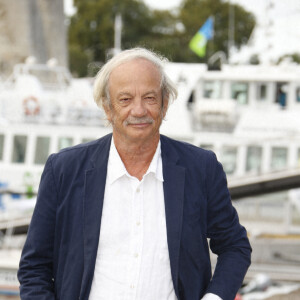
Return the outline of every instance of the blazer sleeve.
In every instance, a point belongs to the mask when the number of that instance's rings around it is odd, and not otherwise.
[[[240,225],[237,213],[231,202],[231,198],[228,190],[226,177],[221,164],[217,160],[215,154],[211,153],[211,158],[209,161],[207,183],[208,210],[207,221],[207,234],[210,241],[210,247],[213,253],[218,255],[216,267],[211,281],[208,288],[207,293],[213,293],[218,295],[224,300],[229,300],[234,299],[237,292],[241,286],[245,275],[250,264],[252,251],[245,228]]]
[[[54,236],[55,230],[55,220],[57,201],[57,192],[54,179],[52,167],[52,156],[50,156],[47,161],[42,175],[36,204],[29,228],[27,238],[22,253],[18,273],[18,277],[20,284],[20,295],[22,300],[54,300],[55,298],[54,288],[53,263]]]

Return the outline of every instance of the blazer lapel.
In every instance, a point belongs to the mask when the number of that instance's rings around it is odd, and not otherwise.
[[[177,153],[171,146],[167,138],[161,135],[162,158],[163,166],[164,188],[164,195],[166,216],[167,234],[168,245],[172,278],[174,286],[177,295],[178,297],[178,272],[179,256],[182,222],[183,214],[184,192],[185,168],[176,164],[179,158]]]
[[[99,147],[95,152],[91,160],[94,168],[85,171],[85,194],[83,206],[84,209],[83,214],[84,254],[84,267],[80,299],[88,299],[93,277],[95,264],[97,253],[99,240],[101,220],[107,171],[107,165],[111,139],[111,135],[109,135],[100,140]]]

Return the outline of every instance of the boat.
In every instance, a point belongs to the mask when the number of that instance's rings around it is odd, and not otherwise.
[[[174,137],[185,139],[198,146],[214,151],[223,165],[229,179],[239,178],[251,175],[264,174],[284,170],[299,169],[300,165],[300,66],[294,65],[282,65],[276,66],[266,65],[223,65],[221,70],[209,70],[203,66],[201,71],[193,71],[191,65],[191,70],[184,64],[181,70],[177,76],[177,80],[191,82],[191,90],[184,85],[179,85],[179,99],[170,108],[167,122],[163,124],[162,131]],[[181,126],[185,126],[183,135]],[[180,70],[180,66],[172,67]],[[195,77],[194,81],[189,79]],[[185,99],[182,98],[185,92]],[[169,126],[169,121],[173,123]]]
[[[254,190],[253,183],[259,183],[268,178],[274,182],[272,188],[278,185],[278,179],[285,177],[294,179],[296,185],[300,175],[300,67],[292,64],[272,65],[222,65],[220,69],[210,69],[204,64],[166,63],[166,71],[178,87],[179,97],[170,105],[166,118],[161,127],[161,133],[177,139],[192,143],[197,146],[214,151],[221,162],[228,178],[229,187],[250,186]],[[38,186],[43,167],[49,154],[56,152],[63,148],[96,139],[110,132],[111,128],[107,125],[104,112],[94,104],[92,94],[93,78],[74,79],[66,68],[57,66],[54,59],[43,65],[35,63],[31,57],[25,63],[16,65],[11,76],[0,84],[0,193],[33,195],[37,193]]]
[[[0,189],[22,193],[32,190],[36,193],[43,166],[49,154],[71,145],[77,144],[98,138],[109,132],[106,126],[103,112],[97,108],[92,99],[92,79],[73,79],[67,69],[53,64],[45,65],[30,63],[16,65],[12,75],[0,86]]]
[[[52,60],[45,64],[36,64],[30,57],[25,63],[16,65],[11,76],[5,80],[1,79],[0,86],[0,300],[2,296],[12,299],[19,299],[19,284],[17,278],[17,272],[22,248],[26,239],[26,235],[36,201],[36,193],[45,161],[50,153],[57,152],[63,148],[98,138],[111,131],[105,125],[105,120],[103,112],[97,108],[92,99],[92,79],[74,79],[66,68],[59,66]]]
[[[161,127],[161,133],[193,144],[214,151],[221,162],[228,177],[229,186],[233,187],[262,181],[266,176],[275,182],[277,177],[292,176],[296,182],[300,173],[300,66],[288,64],[275,66],[269,65],[222,65],[220,70],[211,70],[204,64],[166,63],[166,72],[178,86],[179,96],[170,106],[166,118]],[[63,148],[96,139],[110,132],[111,128],[106,123],[104,112],[95,105],[92,95],[93,78],[73,79],[67,69],[56,65],[54,60],[44,65],[37,64],[29,58],[26,63],[16,65],[12,75],[0,85],[0,192],[36,194],[43,166],[49,154],[56,152]]]
[[[221,70],[208,70],[205,64],[192,64],[168,63],[166,67],[167,73],[177,84],[179,91],[179,98],[170,106],[166,119],[161,128],[162,133],[174,138],[186,141],[215,152],[222,163],[230,182],[240,178],[286,170],[300,170],[300,67],[292,65],[275,66],[253,65],[223,65]],[[36,192],[43,166],[49,154],[58,151],[63,148],[98,138],[112,131],[106,124],[104,112],[97,107],[92,98],[92,79],[73,79],[67,69],[53,65],[21,64],[16,66],[11,77],[1,85],[0,96],[0,188],[24,192],[31,187]]]
[[[232,198],[237,199],[243,198],[243,202],[237,200],[234,204],[238,211],[241,219],[252,237],[256,237],[268,234],[274,237],[284,237],[300,234],[300,214],[299,197],[295,197],[300,186],[300,66],[286,63],[279,65],[222,65],[220,70],[210,70],[206,65],[192,64],[170,64],[167,69],[170,76],[177,84],[179,91],[179,98],[170,106],[167,116],[167,121],[162,124],[161,132],[174,138],[184,140],[198,146],[215,152],[227,175],[228,184]]]
[[[204,64],[167,63],[165,67],[168,74],[178,87],[179,97],[170,105],[166,118],[161,127],[161,133],[215,152],[227,175],[229,188],[241,185],[260,184],[266,179],[281,179],[290,176],[300,176],[300,66],[285,64],[276,66],[266,65],[222,65],[220,70],[211,70]],[[97,139],[112,131],[107,124],[104,112],[96,106],[92,98],[93,78],[74,79],[66,68],[57,65],[53,60],[43,65],[35,63],[31,58],[24,63],[16,65],[11,76],[0,83],[0,218],[2,233],[10,232],[5,228],[14,227],[14,236],[25,234],[29,223],[34,206],[40,178],[44,165],[49,154],[59,151],[63,148]],[[300,233],[299,224],[300,216],[299,201],[294,200],[295,196],[287,197],[281,197],[279,211],[287,212],[288,220],[283,220],[285,232]],[[257,212],[257,204],[249,205],[247,211]],[[243,216],[243,208],[237,204],[239,214]],[[272,197],[272,205],[279,205]],[[267,211],[262,207],[263,214]],[[252,234],[257,235],[253,230]]]

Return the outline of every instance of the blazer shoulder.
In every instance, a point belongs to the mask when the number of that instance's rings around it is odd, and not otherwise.
[[[192,144],[188,143],[189,142],[180,141],[161,135],[161,137],[162,147],[168,150],[169,149],[173,149],[178,155],[180,159],[187,160],[192,160],[192,161],[196,158],[203,160],[203,159],[208,160],[212,160],[212,161],[216,160],[216,156],[214,152],[213,151],[204,149]]]

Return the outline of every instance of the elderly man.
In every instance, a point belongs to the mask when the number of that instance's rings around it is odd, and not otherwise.
[[[147,300],[188,300],[215,299],[232,300],[241,284],[250,262],[251,248],[244,228],[240,225],[236,211],[232,206],[224,172],[213,153],[160,135],[159,129],[170,102],[177,94],[176,89],[163,70],[162,58],[145,49],[137,48],[122,52],[107,62],[97,75],[94,92],[96,102],[104,108],[108,121],[112,124],[113,133],[96,141],[66,149],[49,157],[42,176],[36,206],[22,255],[18,274],[21,285],[21,299],[26,300],[58,299],[63,300],[110,300],[126,299]],[[210,249],[219,256],[216,268],[212,277],[207,239],[210,239]]]

